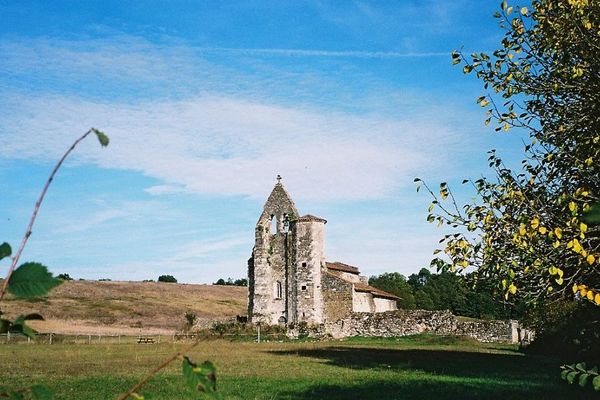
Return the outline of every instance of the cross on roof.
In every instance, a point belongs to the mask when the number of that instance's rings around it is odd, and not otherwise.
[[[281,175],[279,175],[278,173],[277,178],[278,183],[280,183],[282,178]]]

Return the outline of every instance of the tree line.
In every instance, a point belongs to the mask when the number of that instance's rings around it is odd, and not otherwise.
[[[493,282],[486,282],[476,278],[474,274],[459,275],[446,271],[434,273],[423,267],[419,272],[408,277],[396,272],[386,273],[376,276],[370,276],[369,285],[401,297],[397,302],[398,308],[404,309],[449,310],[456,315],[482,319],[519,319],[522,315],[522,309],[517,304],[500,301]]]

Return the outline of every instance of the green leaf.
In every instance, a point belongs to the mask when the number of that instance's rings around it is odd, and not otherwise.
[[[96,135],[102,147],[104,147],[108,146],[109,142],[110,141],[108,136],[103,132],[95,128],[92,128],[92,130]]]
[[[586,373],[584,373],[579,376],[579,382],[578,382],[580,387],[584,387],[587,385],[588,381],[590,375]]]
[[[600,391],[600,376],[596,376],[592,381],[592,385],[595,391]]]
[[[570,385],[571,384],[575,381],[575,380],[577,376],[580,373],[573,371],[572,371],[568,373],[566,379]]]
[[[561,375],[561,379],[566,380],[567,375],[569,371],[565,369],[564,368],[561,372],[560,377]]]
[[[54,397],[53,392],[47,387],[43,385],[37,385],[31,386],[32,399],[39,400],[52,400]]]
[[[5,242],[0,245],[0,260],[11,255],[12,254],[12,250],[10,245],[7,243]]]
[[[21,265],[15,270],[10,279],[8,286],[8,290],[18,298],[33,298],[42,296],[46,294],[53,288],[59,285],[62,281],[53,277],[46,267],[38,263],[29,262]]]
[[[16,332],[21,333],[26,336],[30,338],[35,339],[36,335],[37,332],[26,324],[25,321],[25,316],[21,315],[13,322],[10,328],[11,333],[12,332]]]
[[[597,203],[592,206],[588,212],[584,213],[583,218],[584,222],[591,226],[600,224],[600,203]]]
[[[214,398],[220,398],[220,394],[217,393],[216,380],[216,370],[214,366],[210,361],[206,361],[199,366],[193,362],[188,357],[184,357],[182,364],[182,371],[188,385],[192,389],[206,394]]]

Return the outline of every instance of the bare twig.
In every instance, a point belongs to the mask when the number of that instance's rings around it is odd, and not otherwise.
[[[46,183],[36,203],[28,226],[26,232],[16,253],[12,258],[12,262],[3,283],[2,288],[0,291],[0,302],[4,298],[11,277],[15,269],[26,244],[32,233],[32,229],[42,202],[48,189],[58,170],[68,156],[80,142],[86,138],[89,134],[93,132],[93,128],[90,129],[72,144],[55,166]]]

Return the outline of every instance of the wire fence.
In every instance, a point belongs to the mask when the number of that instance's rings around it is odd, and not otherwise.
[[[103,344],[138,344],[142,345],[149,344],[171,343],[191,341],[198,339],[216,339],[221,338],[234,341],[259,342],[271,342],[275,341],[280,342],[288,339],[285,335],[278,333],[212,333],[176,333],[169,335],[121,335],[99,334],[85,334],[71,335],[51,333],[39,333],[32,339],[20,333],[9,333],[0,334],[0,345],[5,344],[76,344],[80,345]]]

